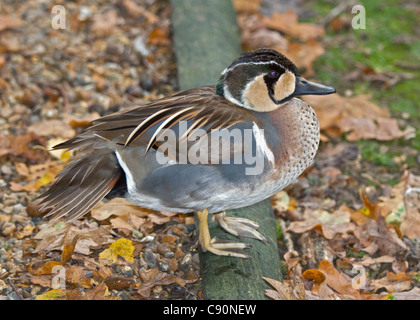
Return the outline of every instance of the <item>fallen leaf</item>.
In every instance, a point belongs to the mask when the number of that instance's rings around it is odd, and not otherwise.
[[[62,263],[58,261],[49,261],[41,265],[41,267],[33,269],[32,265],[33,264],[29,265],[28,271],[33,275],[49,275],[53,273],[54,266],[55,267],[59,265],[62,265]]]
[[[130,0],[122,0],[122,4],[126,11],[131,17],[137,18],[141,16],[142,16],[146,18],[149,25],[154,24],[159,18],[154,14],[148,11],[144,8],[136,4],[134,1]]]
[[[77,241],[79,237],[80,236],[76,235],[73,240],[71,244],[64,244],[62,254],[62,259],[61,261],[63,265],[70,259],[74,252]]]
[[[69,139],[75,136],[76,132],[69,124],[68,121],[55,119],[50,120],[44,120],[32,123],[28,128],[28,130],[40,136],[50,136],[59,137],[65,139]]]
[[[91,33],[97,37],[104,37],[110,35],[118,23],[118,15],[116,10],[110,10],[102,14],[98,14],[93,17],[93,23],[90,28]]]
[[[118,262],[120,257],[129,262],[132,263],[134,262],[133,256],[134,248],[132,241],[124,238],[120,238],[109,246],[109,248],[103,251],[99,254],[99,258],[106,264],[110,264]]]
[[[281,50],[282,53],[286,55],[289,59],[295,63],[298,68],[304,68],[303,76],[308,77],[314,74],[314,71],[312,65],[315,60],[325,52],[324,48],[318,41],[314,40],[310,40],[305,43],[289,43],[287,50]]]
[[[306,209],[303,217],[303,221],[292,221],[286,231],[292,231],[296,233],[303,233],[316,228],[321,229],[323,234],[326,239],[333,239],[337,233],[343,234],[354,230],[354,225],[350,221],[350,213],[345,211],[337,211],[333,213],[330,213],[324,210],[313,210]]]
[[[375,292],[381,288],[385,288],[390,293],[410,290],[414,287],[413,281],[410,276],[405,273],[394,274],[393,272],[387,272],[386,276],[380,279],[371,279],[370,284]]]
[[[397,292],[393,293],[393,296],[398,300],[420,300],[420,288],[416,287],[409,291],[399,292]]]
[[[18,230],[15,234],[14,237],[18,239],[22,239],[24,238],[32,235],[34,230],[35,230],[35,226],[28,224],[22,230]]]
[[[66,300],[66,290],[62,289],[54,289],[46,292],[37,296],[36,295],[36,300]]]
[[[151,44],[156,45],[169,45],[171,42],[169,34],[170,34],[169,27],[164,27],[156,26],[150,33],[148,38],[148,42]]]
[[[86,270],[81,266],[76,265],[72,265],[70,266],[65,268],[65,272],[66,282],[70,284],[77,285],[86,288],[91,288],[92,286],[92,279],[88,278]]]
[[[37,163],[47,160],[48,154],[39,148],[34,148],[35,145],[39,145],[43,146],[47,145],[45,139],[29,131],[24,134],[18,135],[6,135],[0,132],[0,157],[7,155],[12,158],[13,161],[16,161],[16,158],[20,157],[24,158],[31,163]]]
[[[132,286],[141,285],[134,280],[123,277],[119,277],[111,276],[104,280],[104,282],[107,286],[109,290],[117,290],[119,291],[131,288]]]
[[[142,208],[133,204],[127,200],[123,198],[114,198],[107,202],[99,204],[95,208],[91,210],[92,217],[100,221],[107,219],[112,216],[127,216],[132,215],[143,218],[148,216],[155,211],[143,208]]]
[[[325,281],[326,277],[323,273],[318,270],[314,269],[306,269],[302,275],[303,280],[304,279],[309,279],[313,280],[319,285]]]
[[[305,23],[299,23],[297,13],[293,10],[289,10],[283,13],[279,13],[277,12],[273,13],[272,17],[263,17],[264,22],[268,28],[277,30],[296,38],[305,41],[311,40],[325,35],[325,31],[323,27],[315,24]]]
[[[105,283],[101,283],[93,289],[85,293],[84,300],[121,300],[121,296],[111,296],[110,297],[108,288]]]
[[[137,292],[142,296],[145,298],[149,297],[152,289],[156,286],[164,286],[172,284],[176,284],[182,287],[183,287],[188,283],[190,283],[190,281],[185,280],[177,276],[161,272],[158,272],[150,281],[143,283],[139,290]]]
[[[305,293],[304,285],[302,281],[298,277],[294,277],[294,281],[288,280],[283,280],[283,282],[273,279],[262,277],[266,282],[272,286],[276,290],[268,290],[270,289],[265,290],[265,294],[269,297],[275,300],[307,300]]]
[[[259,12],[261,5],[262,0],[233,0],[233,4],[236,11],[238,12],[255,13]]]
[[[343,298],[347,298],[351,297],[357,299],[362,299],[362,297],[358,290],[354,289],[352,286],[352,282],[350,278],[346,275],[342,273],[335,269],[331,262],[324,260],[319,263],[318,269],[325,274],[326,278],[326,284],[341,295]]]
[[[361,139],[368,139],[389,140],[405,137],[411,137],[413,133],[413,128],[408,128],[403,131],[399,130],[395,119],[390,119],[389,112],[370,101],[368,95],[362,95],[346,98],[337,94],[327,96],[306,96],[302,99],[312,106],[317,114],[319,119],[321,129],[329,135],[333,137],[339,137],[344,133],[348,133],[346,139],[350,141],[355,141]],[[384,130],[384,126],[392,126]]]
[[[13,29],[18,28],[24,25],[25,23],[26,22],[17,17],[13,15],[7,14],[0,14],[0,31],[2,31],[8,29]]]

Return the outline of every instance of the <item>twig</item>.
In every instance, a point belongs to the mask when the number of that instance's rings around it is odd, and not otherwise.
[[[10,279],[9,277],[8,282],[10,286],[11,286],[13,290],[16,294],[20,300],[24,300],[23,296],[18,292],[18,288],[16,286]]]
[[[420,65],[408,64],[405,63],[401,61],[398,61],[394,62],[395,65],[401,68],[402,68],[410,70],[416,71],[420,70]]]
[[[287,231],[286,233],[286,228],[287,228],[284,220],[280,218],[277,218],[277,222],[278,221],[283,233],[284,241],[286,245],[288,252],[292,252],[294,251],[294,247],[293,242],[289,233]]]
[[[47,86],[57,90],[63,98],[64,106],[64,111],[67,112],[69,111],[69,101],[67,93],[65,91],[62,86],[59,85],[54,83],[49,83]]]
[[[322,23],[325,26],[349,7],[351,6],[351,2],[350,4],[347,2],[343,2],[331,10],[323,20]]]

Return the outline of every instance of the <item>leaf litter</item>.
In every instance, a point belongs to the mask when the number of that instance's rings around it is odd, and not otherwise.
[[[419,267],[419,246],[420,214],[418,170],[409,170],[403,160],[400,172],[392,174],[399,183],[391,185],[377,180],[367,172],[371,170],[385,176],[385,168],[380,171],[364,162],[355,142],[368,139],[380,141],[407,140],[415,137],[416,129],[409,126],[401,127],[402,120],[393,118],[386,108],[376,104],[366,95],[356,95],[347,92],[324,96],[305,96],[301,98],[314,108],[320,122],[322,143],[314,164],[292,185],[272,197],[272,202],[282,234],[279,249],[288,271],[283,282],[264,278],[274,289],[265,291],[268,297],[279,300],[332,299],[387,299],[391,296],[398,299],[399,293],[410,292],[407,297],[419,299],[414,288],[418,287]],[[269,47],[282,52],[294,61],[304,77],[314,78],[313,62],[325,52],[322,41],[325,36],[325,24],[321,25],[300,22],[295,6],[279,5],[284,11],[263,15],[255,7],[260,1],[250,1],[240,4],[236,1],[243,45],[247,49]],[[360,68],[344,82],[362,78],[374,82],[386,89],[411,76],[404,74],[388,74]],[[350,23],[338,15],[325,22],[337,33]],[[376,188],[367,184],[366,178],[376,183]]]
[[[36,2],[28,1],[25,7],[8,1],[1,5],[0,30],[0,89],[4,92],[0,98],[0,187],[2,191],[0,209],[0,296],[7,299],[69,300],[114,299],[201,299],[198,255],[191,247],[194,240],[194,220],[192,216],[166,212],[157,212],[137,207],[122,199],[104,200],[85,219],[71,223],[43,221],[31,208],[31,200],[54,181],[55,174],[75,155],[50,151],[53,145],[75,135],[97,117],[121,109],[127,103],[152,99],[175,91],[175,68],[169,20],[170,7],[156,0],[144,6],[133,0],[125,0],[116,5],[99,6],[92,1],[66,4],[72,12],[71,29],[64,32],[48,29],[49,37],[41,36],[50,15],[44,16]],[[304,97],[317,111],[322,131],[322,144],[314,164],[291,186],[273,197],[273,208],[283,232],[278,245],[287,270],[284,282],[263,278],[272,288],[265,292],[272,299],[306,300],[373,299],[419,299],[418,281],[420,252],[419,231],[419,175],[402,166],[398,183],[394,185],[378,184],[378,190],[367,184],[361,173],[366,170],[355,142],[365,138],[383,141],[412,138],[414,128],[402,128],[386,109],[371,102],[368,96],[351,96],[336,94],[328,97]],[[312,64],[324,51],[325,28],[321,25],[301,22],[294,8],[266,15],[260,14],[262,0],[243,0],[235,2],[244,49],[271,47],[284,53],[296,63],[305,77],[315,77]],[[362,70],[351,77],[372,77],[388,87],[406,76],[383,74]],[[56,288],[60,283],[60,267],[65,269],[64,287]],[[5,285],[4,279],[10,279],[15,287]],[[336,29],[343,28],[343,22],[336,20]],[[82,30],[90,31],[85,37]]]

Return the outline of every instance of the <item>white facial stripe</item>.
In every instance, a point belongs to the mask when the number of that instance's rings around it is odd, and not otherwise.
[[[233,97],[233,96],[230,92],[228,86],[225,84],[223,88],[223,92],[225,99],[226,99],[231,102],[237,105],[242,106],[244,105],[239,101]]]
[[[258,127],[258,126],[254,121],[253,124],[253,131],[256,142],[257,148],[259,148],[263,153],[272,165],[274,166],[275,162],[274,154],[268,146],[265,139],[264,135],[264,131]]]
[[[281,68],[282,69],[287,70],[286,68],[275,61],[273,60],[269,60],[271,61],[253,62],[247,62],[239,63],[235,65],[230,69],[231,68],[226,68],[222,73],[222,75],[226,74],[229,71],[233,70],[237,67],[243,65],[251,65],[249,64],[258,65],[263,65],[274,64]]]

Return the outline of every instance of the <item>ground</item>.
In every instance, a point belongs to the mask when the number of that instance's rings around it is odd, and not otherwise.
[[[5,299],[201,299],[200,274],[193,216],[167,212],[155,212],[135,207],[121,200],[105,201],[83,219],[70,224],[46,222],[32,211],[31,201],[51,184],[55,176],[74,155],[48,151],[53,145],[74,136],[95,118],[122,109],[128,104],[151,100],[176,91],[176,64],[170,26],[171,7],[167,1],[123,0],[74,2],[66,3],[66,29],[54,29],[51,24],[57,12],[53,1],[1,2],[0,10],[0,298]],[[420,160],[420,138],[416,130],[420,125],[419,101],[420,71],[420,37],[417,25],[420,8],[416,1],[366,1],[366,29],[352,29],[352,6],[343,1],[270,1],[248,0],[235,2],[244,50],[260,47],[272,47],[283,52],[297,64],[302,74],[312,80],[335,86],[338,95],[326,96],[324,100],[308,99],[320,118],[322,141],[315,162],[298,180],[272,199],[273,209],[278,225],[278,244],[285,280],[300,290],[299,299],[419,299],[420,220],[419,216]],[[272,298],[294,298],[281,296],[279,283],[270,282],[276,290],[267,294]],[[355,285],[358,276],[368,277]]]

